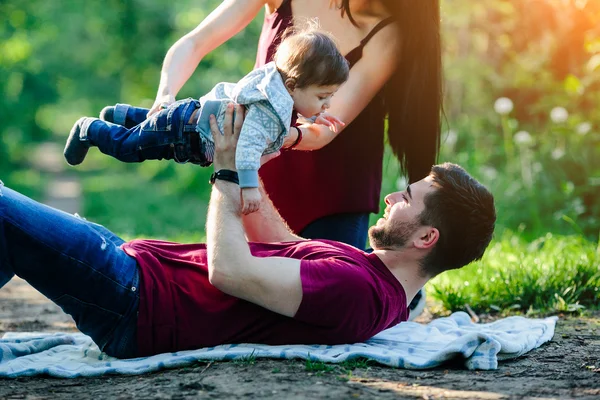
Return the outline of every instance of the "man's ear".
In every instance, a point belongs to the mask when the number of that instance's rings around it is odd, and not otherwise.
[[[419,233],[419,235],[414,242],[414,247],[424,249],[429,249],[433,247],[437,242],[439,238],[439,233],[438,229],[430,226],[425,226]]]
[[[297,81],[296,80],[295,78],[287,78],[285,81],[285,85],[290,94],[295,90]]]

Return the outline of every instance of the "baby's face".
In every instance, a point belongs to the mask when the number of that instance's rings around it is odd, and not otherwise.
[[[295,88],[290,94],[294,101],[294,107],[299,114],[306,118],[311,118],[320,114],[328,109],[330,105],[330,100],[339,87],[339,85],[331,85],[325,86],[311,85],[304,88]]]

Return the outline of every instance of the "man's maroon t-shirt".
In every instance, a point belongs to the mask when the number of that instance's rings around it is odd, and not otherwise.
[[[257,257],[287,257],[301,260],[302,301],[296,315],[292,318],[281,315],[247,301],[225,294],[210,284],[208,277],[206,246],[202,244],[181,244],[150,240],[135,240],[122,245],[124,251],[139,262],[141,283],[138,322],[138,352],[140,356],[233,343],[296,344],[335,344],[361,342],[387,328],[407,319],[407,306],[405,293],[400,283],[377,256],[338,242],[322,240],[276,243],[250,243],[251,253]]]

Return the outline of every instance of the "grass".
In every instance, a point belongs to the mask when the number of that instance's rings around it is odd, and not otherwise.
[[[317,360],[312,360],[309,353],[309,357],[305,362],[305,372],[319,376],[332,373],[337,374],[337,379],[345,382],[351,379],[354,371],[363,369],[366,370],[374,365],[378,365],[374,360],[363,358],[362,357],[344,361],[338,364],[332,364]]]
[[[204,242],[206,216],[210,187],[207,180],[210,173],[209,168],[200,168],[191,164],[174,166],[169,163],[154,163],[148,162],[142,166],[126,164],[104,170],[95,170],[81,175],[84,195],[84,213],[86,218],[104,225],[121,236],[130,239],[140,237],[161,239],[184,242]]]
[[[253,366],[256,362],[257,360],[254,349],[250,355],[240,357],[233,360],[234,363],[241,366]]]
[[[518,235],[507,231],[499,239],[494,241],[481,261],[472,264],[462,269],[448,272],[437,277],[429,284],[428,293],[440,301],[445,309],[451,311],[464,310],[467,303],[476,312],[515,312],[531,314],[553,312],[575,312],[587,308],[596,308],[600,302],[600,254],[598,244],[585,239],[581,235],[559,236],[549,233],[533,242],[526,242]]]
[[[374,360],[360,357],[355,359],[347,360],[339,364],[341,367],[348,372],[350,372],[356,369],[367,369],[372,366],[378,364]]]
[[[305,371],[320,375],[324,373],[341,372],[351,375],[353,370],[360,369],[367,369],[374,365],[378,364],[371,359],[361,358],[363,357],[350,360],[347,360],[338,364],[330,364],[322,361],[310,359],[310,354],[309,357],[305,362]]]
[[[319,374],[327,373],[335,371],[335,365],[329,364],[322,361],[314,360],[310,360],[310,353],[308,358],[305,363],[305,371],[313,373]]]

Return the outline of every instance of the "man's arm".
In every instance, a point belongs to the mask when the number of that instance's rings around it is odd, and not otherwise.
[[[159,109],[161,102],[172,103],[181,88],[193,73],[203,57],[239,32],[250,23],[264,5],[268,3],[268,0],[225,0],[213,11],[193,30],[178,40],[168,51],[164,60],[156,100],[150,112],[152,113]]]
[[[209,277],[210,282],[220,290],[233,296],[246,300],[283,315],[291,317],[296,314],[302,299],[302,286],[300,276],[300,260],[278,257],[259,258],[252,255],[245,237],[241,217],[240,189],[236,184],[218,179],[213,186],[207,220],[207,246]],[[235,170],[235,146],[240,133],[231,132],[233,108],[228,108],[225,119],[224,134],[217,133],[212,129],[215,142],[214,170],[226,169]],[[243,110],[239,110],[236,125],[241,126]],[[211,128],[216,128],[216,121],[211,117]]]
[[[292,232],[279,214],[272,202],[267,195],[261,182],[259,188],[262,196],[260,208],[252,214],[244,215],[242,220],[248,241],[257,242],[281,242],[307,240],[292,233]]]

